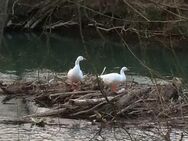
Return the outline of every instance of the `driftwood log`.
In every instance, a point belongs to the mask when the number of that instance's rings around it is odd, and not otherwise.
[[[145,87],[147,88],[143,88],[130,91],[129,93],[121,97],[122,98],[118,100],[120,101],[117,101],[117,102],[118,107],[122,108],[120,107],[125,107],[132,103],[134,101],[138,101],[136,100],[140,99],[141,96],[146,95],[147,95],[151,88],[149,87]]]

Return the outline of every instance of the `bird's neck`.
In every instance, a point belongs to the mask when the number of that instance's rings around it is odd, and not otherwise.
[[[121,70],[120,73],[121,76],[125,76],[125,74],[123,70]]]
[[[78,69],[80,69],[79,61],[77,59],[75,62],[75,67]]]
[[[123,70],[120,71],[121,79],[122,81],[126,80],[126,76]]]
[[[79,67],[79,64],[80,60],[76,60],[75,62],[75,66],[78,65]]]

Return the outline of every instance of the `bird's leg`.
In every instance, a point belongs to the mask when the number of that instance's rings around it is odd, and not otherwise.
[[[112,92],[117,92],[117,86],[114,84],[112,84],[111,87]]]
[[[71,90],[74,91],[76,87],[75,82],[72,82],[71,85]]]
[[[74,82],[72,85],[72,90],[75,91],[79,90],[80,88],[80,82]]]

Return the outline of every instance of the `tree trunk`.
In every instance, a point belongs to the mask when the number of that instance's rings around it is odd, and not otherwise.
[[[5,23],[5,22],[7,18],[7,12],[8,4],[9,0],[0,0],[0,45],[1,45],[3,34]]]

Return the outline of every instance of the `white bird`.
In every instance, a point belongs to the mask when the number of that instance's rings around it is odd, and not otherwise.
[[[126,76],[124,72],[125,71],[129,70],[125,67],[122,67],[121,71],[120,69],[120,74],[116,73],[112,73],[101,75],[98,77],[101,78],[103,80],[104,84],[109,85],[110,85],[113,92],[116,92],[117,84],[119,84],[125,81],[126,81]]]
[[[70,79],[71,83],[78,82],[83,80],[83,73],[81,69],[80,68],[79,62],[83,60],[87,60],[83,57],[81,56],[78,56],[75,62],[75,66],[71,69],[69,70],[67,76],[69,81]]]

